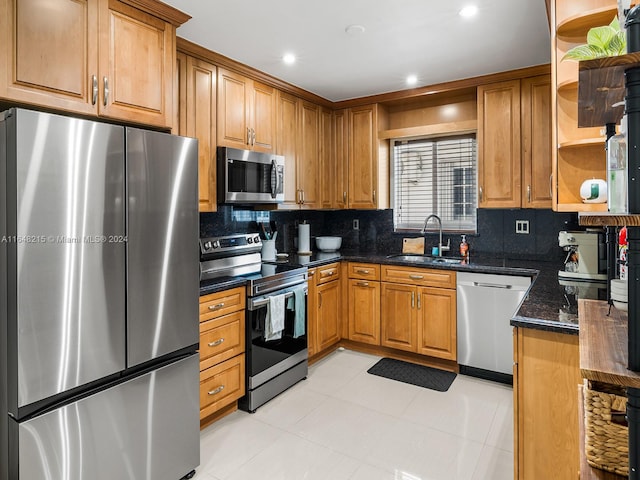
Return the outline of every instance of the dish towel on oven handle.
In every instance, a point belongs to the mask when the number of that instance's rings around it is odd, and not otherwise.
[[[306,326],[306,319],[305,286],[300,286],[293,289],[293,296],[289,297],[287,301],[287,309],[293,311],[294,311],[294,321],[293,338],[298,338],[305,334]]]
[[[269,302],[267,306],[267,312],[265,320],[265,324],[264,337],[265,341],[281,339],[285,324],[285,297],[284,293],[279,295],[274,295],[269,297]]]

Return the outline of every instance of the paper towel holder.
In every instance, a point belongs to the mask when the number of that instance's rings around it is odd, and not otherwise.
[[[310,255],[312,254],[310,246],[310,225],[306,223],[306,220],[299,224],[298,225],[298,255]]]

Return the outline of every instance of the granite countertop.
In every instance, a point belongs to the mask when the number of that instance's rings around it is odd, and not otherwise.
[[[507,258],[494,255],[476,255],[466,264],[429,264],[425,267],[469,272],[525,276],[532,277],[532,284],[519,308],[510,322],[512,326],[546,330],[578,335],[577,302],[578,298],[599,299],[606,299],[606,286],[605,282],[559,281],[557,273],[562,267],[562,262],[554,261],[537,261]],[[287,259],[277,263],[312,268],[339,261],[353,261],[371,263],[417,266],[411,263],[376,252],[341,251],[332,253],[314,252],[310,255],[290,254]],[[200,288],[200,295],[211,293],[245,284],[243,278],[224,277],[203,283]]]

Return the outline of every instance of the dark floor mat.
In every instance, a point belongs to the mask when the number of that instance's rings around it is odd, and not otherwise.
[[[368,370],[368,373],[379,376],[430,389],[446,393],[456,377],[456,373],[441,370],[425,366],[410,363],[390,358],[383,358]]]

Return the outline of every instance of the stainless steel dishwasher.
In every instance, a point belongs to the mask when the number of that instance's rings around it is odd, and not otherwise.
[[[531,277],[458,272],[457,277],[457,355],[461,373],[480,377],[512,384],[513,348],[512,329],[510,322],[531,283]]]

